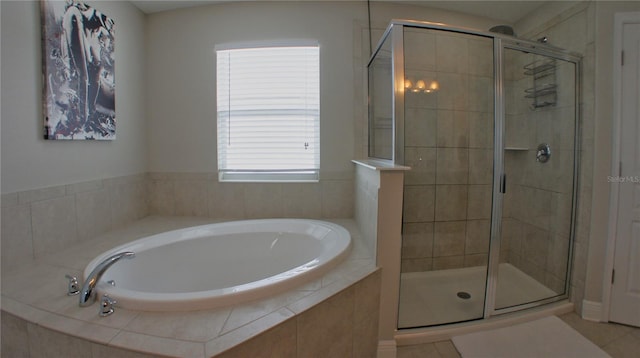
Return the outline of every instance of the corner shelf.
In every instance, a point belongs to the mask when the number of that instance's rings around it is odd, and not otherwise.
[[[534,99],[531,108],[533,110],[539,108],[556,105],[557,101],[556,67],[556,59],[540,59],[524,66],[524,74],[533,77],[533,87],[525,90],[525,98]]]

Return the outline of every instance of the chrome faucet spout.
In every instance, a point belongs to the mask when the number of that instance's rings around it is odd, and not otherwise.
[[[126,252],[121,252],[111,256],[104,260],[93,269],[84,283],[80,294],[79,305],[83,307],[91,305],[96,299],[96,295],[94,289],[98,281],[106,270],[115,263],[123,258],[134,258],[136,253],[128,251]]]

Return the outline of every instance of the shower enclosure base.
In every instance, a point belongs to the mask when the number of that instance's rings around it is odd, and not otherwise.
[[[403,273],[401,276],[400,305],[398,319],[398,325],[400,329],[452,323],[482,318],[485,296],[485,280],[487,267],[482,266],[434,271]],[[559,295],[507,262],[499,264],[496,298],[496,308],[504,308]]]
[[[435,342],[450,339],[455,336],[481,331],[505,327],[531,321],[553,315],[560,315],[574,311],[574,304],[566,300],[555,302],[519,311],[503,314],[489,318],[454,324],[431,327],[398,330],[394,338],[397,346],[404,346]]]

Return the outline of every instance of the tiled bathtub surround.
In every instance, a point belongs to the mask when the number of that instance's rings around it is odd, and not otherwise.
[[[353,217],[353,172],[343,173],[321,173],[321,180],[316,183],[250,183],[218,182],[216,173],[149,173],[149,184],[148,189],[150,213],[158,215],[191,215],[216,218],[235,219],[272,218],[277,217],[300,218],[338,218]]]
[[[51,253],[84,242],[108,231],[144,217],[148,214],[147,207],[146,174],[112,178],[26,191],[2,195],[1,223],[2,227],[2,271],[9,271],[22,264],[45,257]]]
[[[9,270],[20,264],[81,242],[149,215],[199,216],[221,219],[278,218],[353,218],[354,206],[353,173],[324,174],[319,183],[219,183],[215,174],[207,173],[148,173],[45,188],[2,195],[2,270]]]
[[[43,356],[46,351],[65,356],[114,356],[147,356],[130,352],[125,348],[142,349],[155,355],[192,356],[207,356],[219,353],[251,337],[249,343],[229,352],[243,352],[262,340],[270,340],[284,332],[294,333],[293,345],[278,344],[278,356],[296,355],[305,349],[319,352],[332,345],[316,346],[316,342],[305,337],[319,331],[307,324],[307,309],[314,308],[331,317],[323,329],[337,330],[347,338],[339,348],[353,351],[353,356],[374,356],[376,350],[379,291],[379,273],[361,283],[355,283],[374,270],[371,242],[365,245],[350,220],[339,221],[358,236],[350,260],[324,277],[291,293],[206,315],[188,313],[183,315],[133,312],[120,309],[112,318],[98,320],[96,309],[80,310],[75,299],[64,296],[64,273],[80,276],[85,264],[99,253],[117,244],[169,229],[225,219],[272,217],[335,218],[353,216],[353,183],[351,174],[326,174],[319,183],[264,184],[244,183],[219,183],[214,174],[152,173],[100,180],[2,195],[3,355],[30,353],[32,357]],[[352,305],[352,319],[343,319],[345,312],[332,313],[336,308]],[[170,214],[184,218],[158,219],[146,216],[154,213]],[[36,297],[20,288],[25,289],[39,287]],[[319,302],[335,294],[326,305]],[[26,341],[43,343],[34,345],[20,344]],[[22,272],[23,267],[34,267],[31,271]],[[359,310],[362,303],[371,311]],[[369,307],[372,298],[376,307]],[[201,216],[197,220],[186,216]],[[324,331],[323,336],[333,337]]]
[[[377,336],[380,274],[365,246],[353,220],[332,220],[348,229],[352,235],[354,245],[347,260],[321,278],[277,296],[236,306],[204,311],[184,312],[142,312],[116,308],[115,314],[106,318],[97,317],[97,304],[87,308],[78,307],[77,296],[67,297],[64,274],[68,273],[80,276],[82,268],[96,255],[110,247],[158,232],[189,226],[210,223],[212,219],[187,217],[150,217],[135,222],[123,229],[111,231],[92,240],[79,243],[72,248],[36,260],[33,265],[3,277],[2,355],[39,357],[44,356],[92,357],[119,356],[145,357],[152,356],[208,357],[218,355],[225,357],[257,356],[266,352],[279,357],[337,356],[374,357],[377,345]]]

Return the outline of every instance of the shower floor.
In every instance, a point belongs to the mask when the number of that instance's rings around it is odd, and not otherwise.
[[[406,328],[426,326],[464,321],[482,318],[486,283],[486,266],[481,266],[435,271],[403,273],[401,277],[400,299],[398,323],[398,328]],[[508,307],[559,295],[510,264],[502,262],[499,266],[496,299],[496,308]],[[465,299],[458,297],[458,292],[467,292],[471,298]]]

